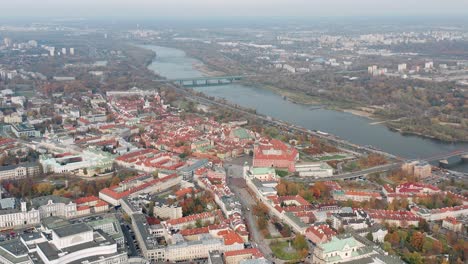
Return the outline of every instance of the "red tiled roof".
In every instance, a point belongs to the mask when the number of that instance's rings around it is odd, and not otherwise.
[[[460,223],[456,218],[452,217],[448,217],[445,219],[443,220],[452,224],[452,225],[456,225],[456,224]]]
[[[177,177],[179,176],[175,173],[165,177],[152,180],[135,187],[120,193],[114,190],[114,189],[118,187],[119,186],[114,186],[107,188],[101,190],[100,193],[104,194],[116,200],[123,198],[133,193],[144,189],[150,186],[155,185],[160,182],[163,182]],[[137,178],[143,176],[139,175],[141,176],[137,176]]]
[[[226,251],[224,254],[225,257],[237,256],[246,255],[251,255],[256,258],[261,258],[265,256],[260,252],[258,248],[248,248],[250,249],[245,249],[230,251]]]
[[[206,212],[198,214],[191,215],[184,217],[175,219],[171,219],[165,222],[173,226],[176,225],[185,223],[199,220],[208,218],[215,217],[216,215],[216,211],[214,212]]]
[[[189,194],[193,192],[193,188],[189,187],[187,188],[181,189],[175,192],[175,194],[177,197],[181,197],[187,195],[185,194]]]
[[[298,153],[296,149],[287,145],[280,140],[272,139],[269,144],[256,146],[254,150],[254,159],[281,160],[285,160],[294,161]],[[273,151],[278,151],[278,154],[267,154],[264,152]]]
[[[77,207],[77,211],[89,210],[90,208],[91,207],[86,205],[84,206],[79,206]]]
[[[95,196],[86,196],[88,197],[77,198],[75,201],[75,203],[79,205],[80,204],[92,202],[100,200],[99,199],[99,198]]]
[[[306,233],[312,233],[316,236],[321,240],[323,240],[326,236],[327,238],[327,239],[337,234],[334,230],[333,230],[327,225],[323,224],[323,225],[316,226],[312,226],[306,229]]]
[[[105,206],[107,207],[110,205],[104,201],[100,200],[95,204],[94,208],[95,207],[101,207]]]
[[[223,237],[225,246],[226,245],[241,244],[245,243],[244,242],[241,236],[235,232],[231,230],[224,230],[219,232],[218,231],[218,235]]]
[[[187,236],[203,234],[209,233],[209,229],[208,227],[205,227],[201,228],[197,228],[181,230],[180,233],[183,236]]]

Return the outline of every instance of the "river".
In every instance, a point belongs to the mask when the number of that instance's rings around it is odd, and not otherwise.
[[[317,109],[311,106],[296,104],[284,99],[279,95],[269,90],[234,83],[229,85],[201,87],[194,88],[208,95],[223,98],[233,103],[243,106],[257,109],[257,112],[294,124],[310,129],[314,129],[330,133],[357,144],[364,145],[370,145],[389,153],[406,158],[428,158],[459,150],[468,150],[468,143],[446,143],[436,140],[415,136],[404,135],[390,130],[383,125],[371,125],[372,120],[345,112],[323,109]],[[149,68],[160,75],[169,78],[183,78],[200,77],[205,74],[195,68],[193,64],[200,64],[198,60],[189,57],[181,50],[165,47],[147,45],[143,46],[156,52],[157,56]],[[468,163],[452,168],[455,170],[468,172]]]

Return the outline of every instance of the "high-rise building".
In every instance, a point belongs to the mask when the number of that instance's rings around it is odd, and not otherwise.
[[[425,69],[432,69],[434,65],[432,61],[428,62],[426,62],[425,65]]]
[[[11,39],[9,38],[4,38],[4,45],[7,47],[11,47],[13,43]]]
[[[73,48],[69,48],[69,53],[70,55],[74,55],[75,53],[75,49]]]
[[[31,41],[28,41],[28,45],[35,48],[35,47],[39,46],[38,45],[37,41],[33,40],[29,40]]]
[[[67,49],[66,48],[62,48],[61,51],[62,55],[66,55],[67,53]]]
[[[376,72],[378,68],[378,66],[376,65],[372,65],[374,66],[369,66],[368,69],[368,73],[370,74],[374,74],[374,72]]]
[[[401,64],[399,64],[398,67],[398,72],[405,72],[407,69],[407,64],[405,63]]]

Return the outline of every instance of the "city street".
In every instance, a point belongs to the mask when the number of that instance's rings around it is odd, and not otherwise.
[[[238,163],[243,164],[243,162],[239,162],[239,160],[235,160],[232,164],[227,164],[226,169],[228,177],[227,178],[227,184],[236,195],[239,199],[242,205],[244,212],[246,221],[248,225],[250,234],[251,241],[254,241],[253,246],[258,248],[268,259],[272,259],[272,252],[270,248],[266,242],[262,234],[258,230],[255,218],[253,214],[253,208],[256,204],[256,201],[249,191],[242,174],[242,166]],[[279,263],[279,261],[275,259],[275,263]]]

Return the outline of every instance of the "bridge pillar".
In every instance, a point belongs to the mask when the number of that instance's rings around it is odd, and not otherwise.
[[[443,168],[448,168],[449,163],[447,159],[443,159],[445,160],[439,160],[439,166]]]
[[[468,154],[465,154],[461,156],[462,163],[463,162],[468,163]]]

